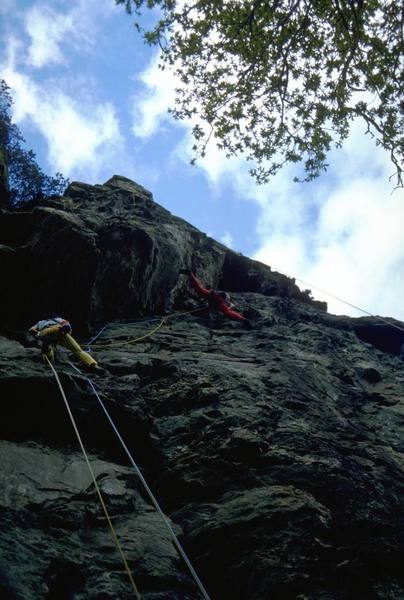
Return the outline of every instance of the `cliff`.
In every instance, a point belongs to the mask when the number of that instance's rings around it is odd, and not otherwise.
[[[134,595],[102,511],[52,371],[41,362],[39,349],[32,345],[24,332],[47,311],[57,311],[72,322],[74,334],[94,355],[107,372],[89,378],[136,461],[212,600],[333,600],[404,599],[402,505],[404,454],[402,437],[404,374],[400,353],[404,339],[404,324],[375,317],[354,319],[327,314],[326,306],[300,291],[294,281],[224,247],[156,204],[147,189],[116,175],[104,185],[71,184],[63,196],[12,212],[0,211],[0,262],[3,284],[0,293],[0,478],[0,598],[11,599],[127,599]],[[140,593],[145,600],[194,600],[202,595],[110,425],[76,356],[59,348],[55,366],[80,431],[103,496]],[[226,319],[211,319],[179,270],[190,265],[205,283],[230,292],[233,303],[251,320],[251,330]]]

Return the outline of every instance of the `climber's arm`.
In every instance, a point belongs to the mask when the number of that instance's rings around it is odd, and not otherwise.
[[[206,298],[210,295],[211,291],[204,287],[202,284],[192,272],[190,272],[189,277],[190,284],[196,291],[199,295],[205,298]]]
[[[37,328],[37,324],[33,326],[28,330],[30,334],[31,334],[35,337],[37,337],[39,333],[39,330]]]
[[[228,317],[235,320],[242,321],[247,321],[246,317],[245,317],[238,312],[234,310],[233,310],[229,307],[227,305],[223,304],[220,308],[221,311]]]

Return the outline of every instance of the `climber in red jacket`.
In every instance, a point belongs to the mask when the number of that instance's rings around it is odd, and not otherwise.
[[[189,275],[189,280],[190,284],[201,297],[207,299],[211,308],[222,313],[229,318],[245,323],[246,325],[250,323],[243,315],[233,309],[227,293],[222,291],[217,291],[210,288],[205,288],[195,275],[188,269],[181,269],[180,273]]]

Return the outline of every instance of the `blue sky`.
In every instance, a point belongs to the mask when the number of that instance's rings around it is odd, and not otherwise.
[[[250,177],[246,161],[241,157],[229,160],[211,144],[205,158],[191,167],[191,124],[174,122],[166,111],[173,101],[174,76],[158,70],[156,50],[145,45],[136,32],[131,18],[111,0],[3,0],[0,9],[0,75],[12,89],[14,100],[14,118],[45,171],[51,174],[60,171],[72,180],[101,184],[116,173],[131,178],[150,190],[157,202],[213,237],[239,252],[268,264],[272,267],[311,284],[314,297],[328,301],[330,313],[358,316],[362,314],[314,289],[320,288],[376,314],[404,319],[404,194],[402,189],[394,192],[389,176],[394,172],[388,154],[375,147],[361,124],[356,122],[344,148],[331,153],[329,171],[310,184],[293,184],[294,168],[286,168],[267,185],[258,187]]]

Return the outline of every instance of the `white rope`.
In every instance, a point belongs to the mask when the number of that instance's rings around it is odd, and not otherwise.
[[[146,323],[150,323],[154,321],[160,320],[165,317],[151,317],[146,319],[131,321],[124,323],[112,323],[104,325],[100,331],[92,338],[87,342],[82,345],[86,347],[86,352],[91,352],[91,346],[96,339],[98,339],[105,330],[116,327],[124,327]],[[171,313],[165,316],[166,319],[191,314],[199,311],[204,309],[202,308],[199,308],[188,311],[182,312],[177,312]]]
[[[152,318],[127,322],[125,323],[113,323],[107,324],[92,338],[85,344],[89,348],[95,340],[107,329],[115,327],[121,327],[126,326],[136,325],[144,323],[152,322],[160,319],[160,317],[150,317]]]
[[[369,316],[376,318],[392,327],[404,332],[404,328],[397,325],[380,316],[374,314],[360,307],[342,299],[322,289],[315,286],[296,277],[294,277],[276,268],[276,272],[277,272],[289,278],[299,282],[328,296],[343,303],[348,306],[357,310]]]
[[[46,356],[46,359],[52,371],[57,383],[66,407],[70,419],[85,460],[92,479],[101,505],[113,538],[122,560],[137,600],[141,600],[141,596],[135,582],[126,557],[123,550],[109,514],[95,475],[83,443],[76,423],[72,413],[61,383],[57,373],[54,367],[48,358]]]
[[[136,472],[156,510],[159,514],[166,526],[168,530],[176,548],[186,564],[196,583],[202,595],[205,600],[210,600],[209,596],[186,554],[172,528],[167,518],[161,509],[157,501],[140,470],[133,458],[130,452],[101,399],[92,382],[89,378],[86,378],[101,407],[110,423],[124,450],[127,455],[129,460]]]

